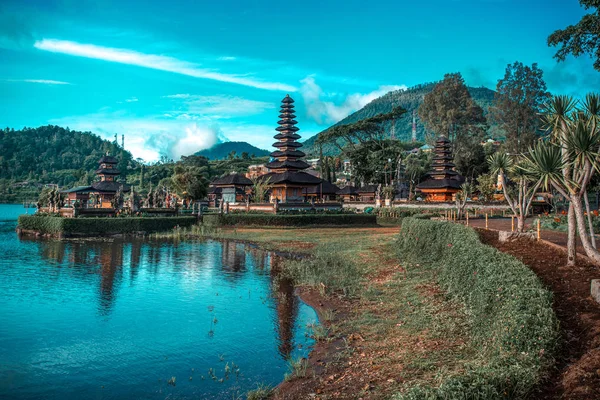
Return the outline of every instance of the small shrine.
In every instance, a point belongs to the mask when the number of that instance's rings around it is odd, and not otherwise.
[[[80,186],[62,192],[67,194],[67,201],[72,205],[78,201],[80,205],[85,208],[111,208],[113,199],[116,193],[120,190],[124,193],[130,192],[130,185],[116,181],[121,172],[117,169],[118,159],[109,155],[105,155],[99,161],[99,168],[95,171],[100,181],[94,183],[90,186]]]
[[[221,202],[226,202],[232,204],[241,203],[245,202],[250,194],[253,182],[244,175],[233,173],[212,181],[209,186],[209,203],[216,208]]]
[[[455,166],[453,159],[451,147],[451,142],[444,136],[440,136],[436,141],[433,151],[434,155],[432,165],[432,169],[428,174],[428,178],[416,187],[426,196],[425,200],[432,202],[448,202],[453,201],[454,195],[461,190],[461,185],[466,179],[454,170]]]
[[[299,150],[303,145],[297,141],[301,136],[296,132],[300,129],[296,127],[297,122],[295,118],[293,100],[288,94],[282,101],[277,130],[278,134],[273,137],[278,140],[273,146],[277,149],[270,154],[274,160],[265,165],[270,172],[262,176],[262,179],[267,180],[272,187],[270,194],[270,202],[304,202],[308,195],[308,190],[322,183],[321,179],[304,171],[309,168],[309,164],[302,160],[306,154]]]

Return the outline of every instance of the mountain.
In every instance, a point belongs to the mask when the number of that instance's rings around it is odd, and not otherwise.
[[[410,141],[412,137],[412,114],[413,110],[417,110],[422,103],[425,95],[431,92],[437,83],[429,83],[402,90],[392,91],[372,101],[364,107],[333,125],[333,126],[350,124],[375,115],[391,111],[393,107],[401,106],[408,112],[395,121],[395,137],[403,141]],[[478,88],[468,87],[469,91],[473,99],[483,108],[486,113],[493,101],[495,92],[493,90],[483,87]],[[311,155],[317,155],[319,151],[315,144],[318,134],[307,139],[304,143],[303,151]],[[416,113],[417,121],[417,141],[424,141],[425,137],[425,130]],[[324,155],[335,155],[340,152],[338,148],[332,145],[327,145],[322,147]]]
[[[126,175],[133,161],[132,155],[113,142],[101,138],[89,132],[80,132],[57,126],[49,125],[36,128],[24,128],[20,130],[8,129],[0,129],[0,202],[20,201],[24,199],[35,200],[42,185],[50,183],[57,184],[61,187],[70,186],[77,184],[88,184],[94,179],[99,159],[108,152],[119,159],[118,169],[122,172],[122,177]]]
[[[266,150],[260,149],[246,142],[223,142],[215,145],[209,149],[198,151],[195,155],[203,156],[209,159],[214,160],[226,159],[233,151],[239,158],[243,153],[247,153],[250,156],[261,157],[269,155],[271,153]]]

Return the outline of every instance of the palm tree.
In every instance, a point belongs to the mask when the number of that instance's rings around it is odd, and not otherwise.
[[[575,225],[587,256],[600,266],[600,253],[594,246],[592,239],[594,231],[589,219],[586,223],[582,198],[587,196],[587,188],[594,174],[600,167],[600,131],[595,123],[581,115],[568,123],[566,133],[561,139],[560,143],[539,144],[530,150],[528,157],[530,164],[531,171],[539,176],[539,181],[545,186],[551,185],[569,201],[576,221]],[[570,223],[569,229],[575,228]],[[567,177],[565,171],[570,171]],[[589,229],[589,236],[585,226]]]
[[[534,173],[528,170],[528,160],[523,158],[515,160],[509,155],[505,153],[498,152],[488,157],[488,162],[491,173],[499,175],[500,183],[506,200],[517,219],[517,232],[524,232],[525,220],[530,210],[531,204],[536,192],[542,184]],[[508,178],[515,183],[515,187],[512,191],[508,184]]]
[[[568,164],[568,150],[564,144],[567,134],[571,115],[575,109],[577,103],[571,96],[554,96],[545,106],[545,111],[542,115],[542,125],[549,132],[552,140],[561,144],[561,153],[563,164],[562,173],[565,178],[569,179],[571,174],[571,170]],[[576,220],[573,205],[569,203],[568,216],[568,229],[567,252],[568,257],[567,265],[574,266],[576,261]]]

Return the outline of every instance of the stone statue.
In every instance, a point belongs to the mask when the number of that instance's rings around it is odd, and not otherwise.
[[[376,200],[381,200],[382,196],[382,186],[380,183],[377,187],[376,194]]]

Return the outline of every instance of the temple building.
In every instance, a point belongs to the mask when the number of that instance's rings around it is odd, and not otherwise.
[[[426,196],[425,200],[433,202],[447,202],[452,201],[455,194],[461,190],[461,184],[465,181],[464,177],[454,170],[453,158],[451,148],[451,142],[444,136],[440,136],[436,141],[433,151],[434,155],[432,166],[432,170],[429,172],[426,180],[416,187]]]
[[[117,191],[120,189],[125,193],[130,192],[130,185],[116,181],[121,172],[117,169],[118,159],[112,156],[106,155],[99,160],[99,168],[95,171],[100,181],[94,183],[90,186],[80,186],[61,192],[67,194],[67,200],[72,206],[77,200],[83,208],[112,208],[111,202]]]
[[[233,173],[216,179],[209,184],[209,204],[214,207],[218,207],[221,201],[232,204],[245,202],[250,194],[253,182],[245,176],[241,174]]]
[[[357,201],[359,197],[359,194],[357,190],[354,186],[348,185],[337,191],[336,195],[337,194],[341,201],[347,202],[350,201]]]
[[[333,184],[326,180],[324,180],[318,185],[314,186],[307,189],[307,196],[306,200],[310,201],[311,199],[314,201],[335,201],[337,193],[340,189],[339,187]]]
[[[273,185],[270,194],[270,201],[289,202],[303,202],[308,196],[308,190],[322,183],[321,179],[304,171],[309,168],[309,164],[301,160],[306,154],[299,150],[303,145],[297,141],[301,136],[297,134],[298,129],[294,113],[294,101],[288,94],[282,101],[277,130],[278,134],[273,137],[278,140],[273,146],[277,149],[270,154],[274,160],[265,165],[270,171],[261,177]]]

